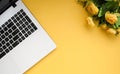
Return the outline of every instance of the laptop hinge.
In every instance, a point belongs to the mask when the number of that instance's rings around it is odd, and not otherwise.
[[[15,8],[17,6],[16,3],[12,3],[12,6]]]

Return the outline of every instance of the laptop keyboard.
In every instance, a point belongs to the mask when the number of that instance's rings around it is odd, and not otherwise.
[[[24,40],[30,35],[37,30],[37,28],[33,22],[32,21],[27,15],[22,8],[20,11],[19,11],[7,21],[3,24],[2,25],[0,28],[0,59],[3,57],[14,48]]]

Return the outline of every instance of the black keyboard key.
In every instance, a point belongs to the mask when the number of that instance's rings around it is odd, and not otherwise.
[[[14,36],[18,33],[19,33],[19,30],[17,29],[11,34]]]
[[[26,21],[25,24],[28,25],[30,24]]]
[[[12,35],[7,36],[9,37],[10,40],[12,37]]]
[[[5,52],[8,53],[9,51],[9,49],[6,49]]]
[[[3,40],[1,43],[4,45],[6,42]]]
[[[5,37],[5,35],[2,35],[1,38],[4,39]]]
[[[8,22],[11,22],[11,19],[9,19]]]
[[[10,47],[10,43],[6,43],[7,48],[9,45]]]
[[[1,48],[6,49],[7,47],[5,45]]]
[[[14,16],[16,19],[17,15],[17,14],[15,14]]]
[[[22,33],[17,34],[21,37],[22,35]]]
[[[12,30],[15,30],[17,27],[14,25],[12,28]]]
[[[24,36],[21,37],[23,41],[25,38]]]
[[[27,26],[24,24],[22,24],[22,27],[25,28]]]
[[[22,39],[20,38],[17,40],[20,42],[22,42]]]
[[[7,31],[9,29],[6,27],[4,27],[4,31]]]
[[[2,26],[4,29],[5,25],[5,24],[3,24]]]
[[[14,48],[11,46],[9,46],[9,50],[12,50]]]
[[[25,34],[26,33],[25,30],[22,30],[22,33]]]
[[[33,34],[34,30],[34,29],[30,29],[30,30]]]
[[[3,50],[2,47],[1,49],[0,47],[0,54]]]
[[[21,20],[24,22],[27,20],[24,18]]]
[[[10,33],[12,33],[12,30],[10,29],[7,31]]]
[[[13,46],[14,47],[15,47],[20,43],[17,41],[11,45]]]
[[[31,33],[30,31],[27,32],[29,36]]]
[[[13,42],[13,40],[8,41],[10,42],[11,45]]]
[[[25,28],[26,33],[29,29],[27,28]]]
[[[35,29],[33,30],[37,30],[37,27],[33,24],[35,23],[31,23],[31,26]]]
[[[20,15],[20,12],[17,12],[18,15]]]
[[[10,34],[7,32],[4,34],[7,36]]]
[[[21,25],[18,23],[15,24],[19,27]]]
[[[23,24],[23,21],[20,20],[19,23],[22,24]]]
[[[27,32],[25,35],[26,39],[28,36]]]
[[[25,16],[27,14],[24,12],[22,12],[22,15]]]
[[[15,41],[20,37],[17,35],[12,39]]]
[[[30,23],[32,22],[30,18],[27,16],[25,16],[26,20]]]
[[[18,17],[15,18],[19,21],[21,19]]]
[[[1,42],[0,44],[0,48],[2,46]]]
[[[15,19],[13,15],[11,18],[13,21]]]
[[[23,30],[22,26],[20,26],[19,29],[22,30]]]
[[[7,27],[9,28],[13,26],[15,24],[12,22],[8,24]]]
[[[7,38],[5,38],[5,41],[8,42],[10,40]]]
[[[5,25],[9,24],[7,23],[9,22],[5,22]]]
[[[22,18],[24,17],[20,14],[19,17]]]
[[[12,21],[15,23],[18,21],[15,19]]]
[[[7,53],[3,52],[1,53],[0,54],[0,60],[4,55],[5,57],[5,54]]]
[[[0,40],[1,41],[2,41],[1,37]]]
[[[23,9],[21,9],[20,11],[22,14],[23,10]]]
[[[0,33],[3,34],[5,32],[2,30],[0,30]]]
[[[32,28],[29,24],[28,27],[30,30]]]

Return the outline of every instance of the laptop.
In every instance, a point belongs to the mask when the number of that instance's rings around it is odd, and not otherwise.
[[[41,26],[38,21],[37,21],[26,7],[22,1],[20,0],[0,0],[0,74],[22,74],[27,70],[30,68],[44,57],[49,53],[56,48],[56,46],[52,39],[49,36]]]

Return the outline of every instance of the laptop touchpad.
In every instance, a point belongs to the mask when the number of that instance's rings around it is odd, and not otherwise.
[[[17,74],[19,71],[17,64],[16,65],[15,61],[12,61],[14,60],[10,57],[5,57],[4,59],[0,61],[0,73],[3,74]],[[4,71],[5,70],[7,71]]]

